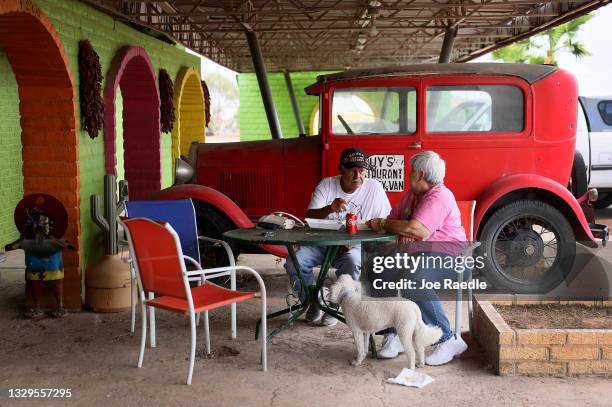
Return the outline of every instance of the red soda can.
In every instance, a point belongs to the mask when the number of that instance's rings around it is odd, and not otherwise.
[[[357,233],[358,230],[357,225],[357,214],[350,212],[346,214],[346,232],[349,233],[353,234]]]

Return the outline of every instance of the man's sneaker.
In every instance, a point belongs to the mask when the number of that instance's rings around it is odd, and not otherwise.
[[[321,323],[324,326],[334,326],[338,323],[338,319],[337,319],[332,315],[328,313],[325,313],[322,318]]]
[[[397,334],[391,334],[386,334],[383,340],[382,348],[377,354],[378,358],[389,359],[396,358],[400,353],[404,353],[404,349],[399,338]]]
[[[434,352],[425,358],[425,364],[436,366],[445,364],[449,362],[455,357],[463,353],[468,347],[464,340],[460,336],[456,338],[453,335],[451,338],[435,346]]]
[[[323,312],[320,308],[317,303],[311,303],[307,311],[305,316],[305,320],[310,323],[318,322],[322,318],[323,314]]]

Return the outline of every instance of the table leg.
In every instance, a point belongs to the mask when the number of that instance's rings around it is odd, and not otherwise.
[[[320,289],[321,289],[324,283],[325,279],[339,248],[338,246],[330,246],[327,250],[315,288],[315,292],[313,297],[314,301],[318,301]],[[342,313],[328,305],[323,298],[322,303],[319,303],[320,308],[325,312],[330,314],[340,321],[346,323]],[[377,353],[375,343],[374,336],[370,334],[369,341],[372,358],[377,359]]]
[[[323,311],[329,313],[345,324],[346,322],[342,314],[336,309],[329,307],[325,300],[319,301],[319,294],[322,287],[339,249],[339,246],[329,246],[326,251],[314,289],[311,289],[306,283],[302,274],[301,269],[292,245],[287,245],[288,254],[296,270],[301,286],[307,290],[307,300],[301,303],[296,307],[287,308],[267,315],[267,320],[296,310],[290,318],[277,327],[268,335],[267,340],[269,341],[275,336],[286,328],[301,316],[312,302],[317,302]],[[373,336],[369,336],[372,358],[376,358],[376,350]],[[258,340],[261,319],[257,323],[255,337]]]
[[[312,295],[312,301],[318,301],[321,309],[325,312],[329,313],[342,322],[345,323],[345,321],[341,313],[336,309],[332,308],[326,303],[325,299],[322,299],[322,302],[319,302],[319,294],[322,287],[335,258],[339,248],[338,246],[331,246],[327,248],[326,252],[315,287],[314,292]]]
[[[302,302],[300,298],[300,304],[297,306],[284,309],[267,315],[267,320],[278,316],[293,312],[290,318],[274,329],[267,337],[268,341],[271,339],[300,317],[307,309],[313,294],[310,290],[304,279],[299,263],[296,256],[295,251],[292,245],[286,245],[290,260],[292,261],[297,273],[301,286],[307,291],[306,301]],[[261,319],[259,319],[256,326],[255,339],[258,339],[261,322]]]

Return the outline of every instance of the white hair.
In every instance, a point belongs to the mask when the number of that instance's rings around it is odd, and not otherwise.
[[[419,171],[423,172],[426,181],[433,185],[439,184],[443,182],[446,168],[445,163],[438,154],[432,151],[425,151],[411,157],[410,162],[413,171]]]

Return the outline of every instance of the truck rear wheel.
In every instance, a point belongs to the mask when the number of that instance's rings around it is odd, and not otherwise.
[[[505,205],[497,210],[486,222],[480,233],[479,240],[483,243],[478,254],[484,257],[484,268],[483,273],[488,281],[498,289],[508,293],[546,293],[560,284],[573,265],[576,247],[573,229],[560,211],[548,204],[535,200],[522,200]]]
[[[201,202],[194,201],[194,205],[196,213],[198,235],[223,240],[222,233],[236,228],[232,222],[222,213],[212,206]],[[229,260],[225,249],[220,245],[204,241],[200,241],[200,261],[203,268],[221,267],[229,265]],[[230,244],[234,253],[236,258],[238,254],[234,249],[236,248]]]

